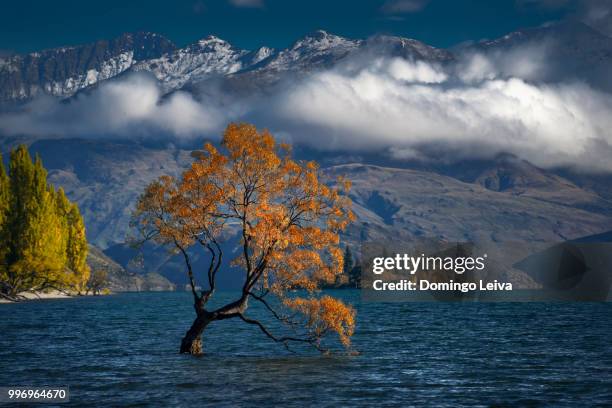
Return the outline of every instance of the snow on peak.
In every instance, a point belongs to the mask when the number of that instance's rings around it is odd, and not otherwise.
[[[430,46],[420,41],[414,39],[395,36],[383,35],[376,35],[367,40],[366,45],[369,50],[373,50],[377,53],[389,56],[399,57],[409,59],[418,59],[442,61],[453,59],[452,54],[446,50],[441,49]]]
[[[204,47],[218,45],[230,47],[232,46],[229,43],[222,39],[218,37],[213,35],[210,35],[198,41],[197,43],[200,47]]]
[[[274,54],[275,50],[271,48],[264,46],[262,47],[261,47],[255,52],[251,61],[252,64],[256,64],[268,58]]]
[[[132,68],[136,71],[151,71],[162,84],[164,91],[168,91],[179,88],[189,82],[197,81],[213,75],[224,75],[233,73],[243,68],[242,58],[248,51],[236,49],[229,43],[215,36],[211,35],[193,44],[169,54],[163,55],[162,57],[141,62]]]
[[[353,40],[331,34],[322,30],[318,30],[297,41],[289,48],[282,51],[267,64],[267,68],[280,71],[294,68],[301,69],[309,69],[324,66],[328,66],[347,55],[361,46],[362,40]]]
[[[303,38],[295,42],[291,48],[293,50],[305,49],[322,50],[338,47],[345,47],[352,48],[359,45],[360,41],[356,40],[352,40],[329,33],[323,30],[318,30],[307,35]]]
[[[200,82],[214,76],[222,76],[249,71],[263,74],[262,78],[274,78],[282,72],[305,73],[328,68],[349,55],[370,46],[371,41],[349,39],[321,30],[317,30],[296,41],[290,47],[279,51],[263,46],[254,51],[243,50],[216,36],[210,35],[182,48],[177,48],[168,40],[158,34],[149,32],[127,33],[113,40],[119,50],[116,54],[106,57],[94,67],[72,73],[68,76],[60,76],[37,86],[43,92],[62,97],[70,96],[79,90],[98,82],[112,78],[127,70],[151,72],[160,81],[163,93],[183,88],[187,84]],[[374,47],[379,53],[412,58],[447,53],[414,40],[391,37],[381,37]],[[0,59],[0,75],[13,76],[22,69],[26,58],[37,59],[43,54],[59,59],[74,58],[74,46],[22,56],[7,57]],[[9,90],[6,94],[10,96],[17,91]],[[26,85],[20,84],[24,89]]]

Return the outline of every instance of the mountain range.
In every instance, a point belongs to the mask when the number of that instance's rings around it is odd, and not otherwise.
[[[231,83],[243,84],[255,81],[259,86],[277,81],[286,73],[301,75],[318,69],[331,67],[350,56],[387,56],[446,64],[451,64],[474,52],[494,55],[502,51],[546,45],[546,59],[563,61],[563,64],[552,64],[556,69],[540,73],[537,79],[554,81],[563,78],[574,77],[596,82],[598,86],[608,86],[612,64],[612,39],[581,23],[565,23],[517,31],[495,40],[485,40],[449,49],[439,49],[413,39],[384,35],[378,35],[364,40],[344,38],[321,30],[312,33],[296,41],[289,48],[277,50],[264,46],[252,51],[240,49],[221,39],[212,35],[181,48],[159,34],[144,32],[125,34],[112,40],[102,40],[86,45],[56,48],[37,52],[0,57],[0,104],[5,108],[28,101],[43,94],[63,98],[71,97],[78,92],[130,72],[149,72],[156,77],[165,93],[181,89],[195,90],[203,81],[221,77]]]
[[[70,97],[79,91],[126,73],[144,71],[152,73],[157,79],[166,93],[197,84],[213,77],[226,76],[234,80],[240,76],[273,79],[286,72],[300,73],[331,66],[347,56],[360,52],[376,50],[381,54],[436,61],[447,61],[454,58],[451,52],[428,46],[416,40],[387,36],[374,37],[368,40],[350,40],[321,30],[310,34],[283,50],[276,50],[264,46],[254,51],[242,50],[221,39],[211,35],[180,49],[159,34],[142,32],[138,33],[128,33],[109,41],[104,40],[82,46],[64,47],[27,54],[0,58],[0,101],[4,106],[27,101],[42,94],[63,98]]]
[[[606,91],[612,81],[612,39],[580,23],[564,23],[514,32],[495,40],[485,40],[448,49],[439,49],[412,39],[380,35],[365,39],[348,39],[322,31],[313,32],[282,51],[264,47],[252,51],[240,49],[217,37],[210,36],[181,48],[162,36],[154,33],[125,34],[113,40],[0,58],[0,109],[13,110],[38,97],[47,96],[68,101],[76,95],[133,72],[147,72],[156,78],[164,95],[183,89],[199,99],[214,84],[235,95],[248,95],[275,85],[288,78],[306,76],[313,72],[336,66],[349,58],[397,57],[412,61],[424,61],[450,67],[458,66],[472,53],[512,55],[512,50],[547,44],[547,59],[565,61],[553,70],[532,73],[532,81],[551,82],[576,77]],[[333,155],[297,149],[302,158],[319,160],[324,165],[323,174],[331,182],[340,174],[353,181],[351,194],[357,219],[343,237],[344,242],[355,247],[364,241],[388,239],[395,236],[403,238],[432,237],[452,241],[488,240],[494,242],[527,241],[560,241],[612,231],[612,178],[606,174],[586,174],[563,170],[545,170],[515,156],[504,153],[493,159],[424,164],[416,161],[352,155],[338,152]],[[171,254],[149,248],[150,259],[143,265],[134,262],[136,254],[126,247],[131,211],[138,196],[152,179],[163,174],[178,175],[190,163],[190,147],[160,141],[120,140],[92,138],[66,138],[50,135],[46,137],[1,137],[0,148],[4,152],[18,143],[27,143],[42,159],[52,183],[65,189],[69,197],[78,202],[86,222],[88,236],[98,261],[107,255],[106,264],[122,276],[130,276],[128,287],[147,287],[135,280],[134,274],[159,273],[179,285],[185,282],[181,263]],[[163,282],[155,287],[168,287]]]

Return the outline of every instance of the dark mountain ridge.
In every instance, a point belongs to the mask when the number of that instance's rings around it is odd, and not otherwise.
[[[112,40],[100,40],[89,44],[51,49],[23,55],[13,55],[6,58],[0,58],[0,103],[23,102],[43,94],[61,97],[71,96],[75,92],[95,83],[114,77],[132,66],[134,62],[158,57],[175,49],[175,44],[158,34],[145,32],[126,33]]]

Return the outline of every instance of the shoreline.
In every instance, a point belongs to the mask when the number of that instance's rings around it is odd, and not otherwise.
[[[0,298],[0,304],[8,304],[25,302],[42,300],[55,299],[66,299],[73,298],[81,296],[94,296],[93,294],[81,295],[71,295],[57,290],[53,290],[48,292],[23,292],[19,293],[19,296],[23,296],[24,299],[17,301],[13,301],[8,299]]]
[[[22,292],[18,295],[25,298],[18,301],[14,301],[0,297],[0,304],[6,304],[23,303],[33,301],[61,299],[69,299],[82,297],[107,296],[122,293],[142,293],[165,292],[178,292],[175,290],[131,291],[110,292],[101,294],[67,294],[64,292],[55,290],[47,292]]]

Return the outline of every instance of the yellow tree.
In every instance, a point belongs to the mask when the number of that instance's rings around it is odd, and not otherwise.
[[[88,247],[84,222],[76,203],[71,203],[66,196],[64,191],[61,187],[55,194],[57,212],[63,224],[63,233],[65,237],[65,241],[64,245],[66,253],[65,273],[64,278],[66,284],[79,294],[86,292],[87,288],[87,284],[90,277],[90,269],[87,262]]]
[[[11,151],[10,159],[10,175],[6,174],[0,158],[0,296],[18,301],[21,297],[18,293],[28,291],[34,292],[52,289],[82,292],[89,277],[89,268],[86,263],[87,245],[83,220],[76,205],[70,202],[61,189],[57,190],[47,182],[47,173],[38,157],[33,161],[26,146],[22,145]]]
[[[316,162],[299,162],[291,159],[289,146],[278,144],[268,131],[259,131],[250,124],[230,124],[224,132],[220,151],[210,144],[193,154],[195,160],[179,179],[164,175],[149,185],[139,200],[133,219],[145,239],[170,246],[184,257],[196,314],[195,320],[181,342],[180,353],[202,354],[202,333],[211,322],[234,318],[259,328],[267,337],[288,347],[291,342],[307,343],[322,351],[327,348],[320,342],[327,334],[336,333],[344,346],[349,347],[355,324],[355,311],[351,306],[318,290],[321,284],[334,282],[343,269],[343,258],[339,243],[339,234],[353,218],[347,193],[349,185],[346,180],[339,180],[335,187],[330,187],[321,182]],[[234,301],[216,308],[209,307],[208,303],[215,293],[217,276],[221,272],[223,255],[221,239],[231,231],[239,233],[239,255],[231,263],[243,270],[241,293]],[[258,303],[274,319],[286,325],[285,334],[275,334],[271,328],[247,313],[249,301]],[[207,253],[210,261],[205,274],[204,291],[198,289],[190,255],[198,248]]]
[[[6,297],[5,293],[8,293],[11,289],[10,285],[6,282],[9,276],[6,264],[7,256],[10,250],[9,246],[10,236],[8,222],[8,212],[10,208],[10,181],[4,166],[2,155],[0,155],[0,297]]]
[[[39,291],[51,288],[59,289],[63,287],[65,282],[64,268],[66,261],[64,223],[57,214],[54,188],[46,183],[47,173],[38,157],[33,162],[26,147],[22,145],[11,152],[10,163],[9,202],[6,220],[3,247],[4,258],[0,264],[0,278],[7,293],[12,297],[23,291]]]

